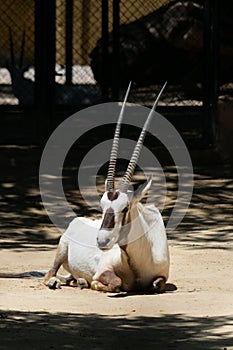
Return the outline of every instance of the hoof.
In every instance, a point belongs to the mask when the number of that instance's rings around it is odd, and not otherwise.
[[[66,280],[66,285],[69,286],[73,287],[77,287],[77,280],[72,277],[72,278]]]
[[[165,292],[166,282],[164,277],[160,277],[156,278],[153,282],[152,291],[154,293],[163,293]]]
[[[60,280],[55,277],[51,278],[50,279],[46,284],[50,289],[61,289],[61,284]]]
[[[83,278],[78,278],[77,281],[77,286],[82,289],[86,288],[90,288],[89,287],[87,280]]]
[[[99,282],[97,281],[92,281],[91,284],[91,289],[94,290],[100,290],[98,288]]]
[[[70,281],[69,286],[73,287],[77,287],[78,286],[77,282],[78,281],[74,279]]]

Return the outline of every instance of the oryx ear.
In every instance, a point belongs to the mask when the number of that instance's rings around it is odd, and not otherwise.
[[[146,181],[146,183],[145,181],[142,185],[141,184],[138,188],[134,193],[134,195],[133,200],[137,201],[137,202],[141,200],[146,194],[150,188],[152,183],[152,176],[149,176]]]

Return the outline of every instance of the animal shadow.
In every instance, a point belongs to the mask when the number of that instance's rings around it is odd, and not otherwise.
[[[148,295],[159,294],[161,293],[144,292],[146,291],[140,292],[141,291],[138,291],[134,292],[122,292],[115,294],[108,295],[108,297],[113,298],[123,298],[132,296],[143,295]],[[171,283],[166,283],[165,289],[165,293],[173,292],[177,290],[178,289],[176,285]],[[162,294],[164,294],[163,292]]]

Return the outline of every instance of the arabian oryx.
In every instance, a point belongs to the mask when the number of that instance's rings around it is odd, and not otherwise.
[[[61,282],[57,274],[61,264],[71,274],[66,283],[75,286],[90,286],[95,290],[109,292],[117,292],[121,291],[132,292],[140,291],[147,292],[165,292],[165,283],[168,277],[169,269],[169,256],[166,233],[162,218],[158,209],[154,205],[143,206],[140,202],[151,186],[152,179],[150,177],[134,194],[128,190],[136,166],[149,124],[152,118],[160,96],[166,84],[165,84],[158,96],[140,134],[127,169],[118,189],[114,185],[115,170],[117,158],[121,124],[130,87],[128,89],[124,100],[116,127],[105,186],[105,191],[100,202],[103,214],[101,220],[92,220],[82,217],[75,218],[61,237],[53,266],[45,275],[44,284],[51,288],[60,288]]]

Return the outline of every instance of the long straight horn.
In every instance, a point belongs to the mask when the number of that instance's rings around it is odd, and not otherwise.
[[[25,28],[22,35],[22,39],[20,51],[19,66],[19,68],[22,68],[23,66],[24,53],[25,41]]]
[[[15,61],[14,48],[13,37],[11,28],[9,26],[9,33],[10,49],[10,62],[11,60],[10,65],[13,67],[15,67]]]
[[[153,116],[153,113],[156,109],[159,100],[162,93],[167,83],[166,81],[159,93],[149,114],[141,132],[138,140],[129,163],[125,174],[119,188],[121,192],[125,192],[126,193],[135,169],[143,144],[146,135]]]
[[[110,158],[108,171],[105,189],[107,190],[105,191],[114,191],[114,181],[116,164],[118,153],[119,144],[120,132],[122,121],[127,100],[131,85],[131,82],[130,82],[124,99],[117,123],[115,131],[114,136],[111,153]]]

